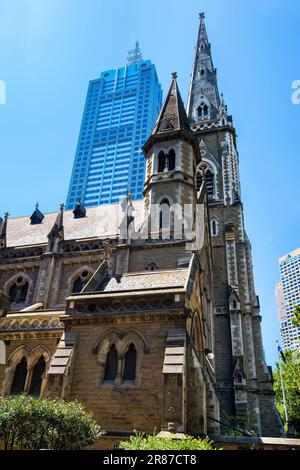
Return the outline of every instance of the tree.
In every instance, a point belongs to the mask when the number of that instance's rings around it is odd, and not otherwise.
[[[294,319],[293,317],[292,321],[296,326],[300,327],[300,306],[298,305],[296,305],[294,309]]]
[[[85,411],[81,404],[76,401],[72,402],[66,402],[59,400],[49,400],[45,399],[39,400],[25,394],[6,397],[0,397],[0,445],[6,450],[26,450],[53,449],[59,450],[66,449],[80,449],[91,444],[102,435],[103,431],[95,422],[91,414]]]
[[[289,351],[285,351],[284,355],[285,357],[285,363],[281,358],[280,361],[286,398],[287,411],[289,422],[295,430],[296,434],[300,436],[300,361],[295,352]],[[285,424],[285,417],[281,384],[279,366],[279,362],[276,363],[276,368],[273,375],[274,377],[274,389],[277,408]]]
[[[142,433],[137,433],[133,436],[131,436],[129,441],[121,441],[118,447],[124,450],[216,450],[213,446],[212,442],[209,441],[208,438],[204,439],[198,439],[191,436],[186,436],[182,439],[173,439],[170,437],[164,438],[156,436],[150,435],[147,436]]]

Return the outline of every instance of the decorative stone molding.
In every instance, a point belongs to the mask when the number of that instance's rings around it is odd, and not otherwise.
[[[84,324],[86,325],[114,323],[135,323],[155,321],[169,321],[186,318],[187,314],[183,309],[178,310],[169,310],[166,312],[153,312],[134,314],[136,313],[124,315],[119,314],[115,315],[114,314],[108,315],[73,315],[72,316],[68,315],[61,317],[61,321],[66,325],[79,325]]]
[[[41,388],[41,394],[45,385],[46,375],[49,366],[50,358],[50,353],[48,349],[43,345],[39,345],[32,349],[30,349],[24,345],[22,345],[12,352],[8,358],[6,367],[5,372],[5,377],[3,381],[2,386],[1,395],[9,395],[13,381],[15,371],[16,367],[23,357],[25,357],[27,362],[27,375],[24,390],[28,392],[30,387],[32,376],[33,369],[35,365],[41,356],[43,356],[46,364],[45,372],[44,373]]]
[[[100,302],[95,303],[91,301],[87,303],[76,303],[72,315],[85,314],[113,313],[122,312],[122,313],[129,312],[155,311],[160,310],[179,308],[185,305],[182,303],[175,302],[174,295],[172,297],[164,298],[154,298],[146,299],[142,298],[136,299],[126,299],[114,300],[106,299]]]

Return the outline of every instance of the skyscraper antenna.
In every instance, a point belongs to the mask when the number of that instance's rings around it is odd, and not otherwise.
[[[135,43],[135,47],[133,50],[129,50],[128,52],[127,63],[129,65],[133,65],[143,60],[142,54],[139,46],[139,42],[138,41]]]

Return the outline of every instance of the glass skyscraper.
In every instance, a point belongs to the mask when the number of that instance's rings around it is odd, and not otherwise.
[[[300,249],[297,249],[283,256],[279,259],[281,282],[276,284],[276,297],[279,316],[282,348],[284,350],[294,350],[300,348],[299,340],[300,338],[300,328],[293,324],[292,320],[294,316],[294,309],[296,305],[300,305]]]
[[[145,170],[145,160],[141,148],[152,130],[162,103],[162,90],[157,75],[155,67],[149,60],[143,60],[137,44],[135,50],[130,52],[127,66],[114,70],[109,70],[101,73],[100,78],[90,81],[84,111],[76,153],[68,194],[66,208],[71,210],[79,200],[86,206],[93,206],[118,202],[126,193],[131,193],[134,199],[142,198]]]

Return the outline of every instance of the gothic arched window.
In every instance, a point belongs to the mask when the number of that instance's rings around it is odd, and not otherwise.
[[[107,354],[106,361],[104,379],[104,381],[114,381],[117,375],[118,363],[118,354],[116,349],[115,344],[113,344]]]
[[[202,102],[201,102],[197,110],[198,114],[198,118],[201,119],[208,119],[209,117],[209,107],[206,103]]]
[[[26,301],[28,290],[28,283],[22,276],[18,277],[14,284],[10,287],[9,292],[10,302],[19,303],[25,303]]]
[[[22,393],[24,390],[27,374],[27,361],[25,356],[23,356],[21,360],[17,365],[15,369],[13,381],[11,388],[11,395],[16,395]]]
[[[162,200],[160,204],[159,221],[159,229],[166,229],[170,228],[170,204],[168,199],[166,198]]]
[[[136,350],[133,343],[131,343],[125,355],[125,361],[124,368],[123,381],[133,381],[135,380],[136,368],[136,354],[137,356]]]
[[[31,383],[30,387],[29,394],[37,398],[39,398],[40,394],[42,381],[44,372],[45,372],[46,364],[43,356],[41,356],[38,361],[35,365],[33,369]]]
[[[217,225],[215,220],[213,220],[212,223],[212,234],[214,237],[217,233]]]
[[[208,196],[214,196],[214,174],[210,168],[205,164],[201,169],[197,171],[196,176],[196,188],[198,192],[200,188],[201,187],[203,175],[203,171],[205,172],[205,176],[206,188]]]
[[[168,169],[169,171],[173,171],[175,168],[175,152],[172,148],[169,152],[168,157]]]
[[[73,284],[72,293],[80,293],[90,278],[89,273],[89,272],[85,270],[85,271],[82,272],[74,282]]]
[[[167,155],[162,151],[158,153],[158,172],[171,171],[173,171],[175,168],[176,157],[174,149],[171,149]]]
[[[158,155],[158,172],[163,172],[165,170],[166,162],[166,157],[163,151],[160,151]]]

